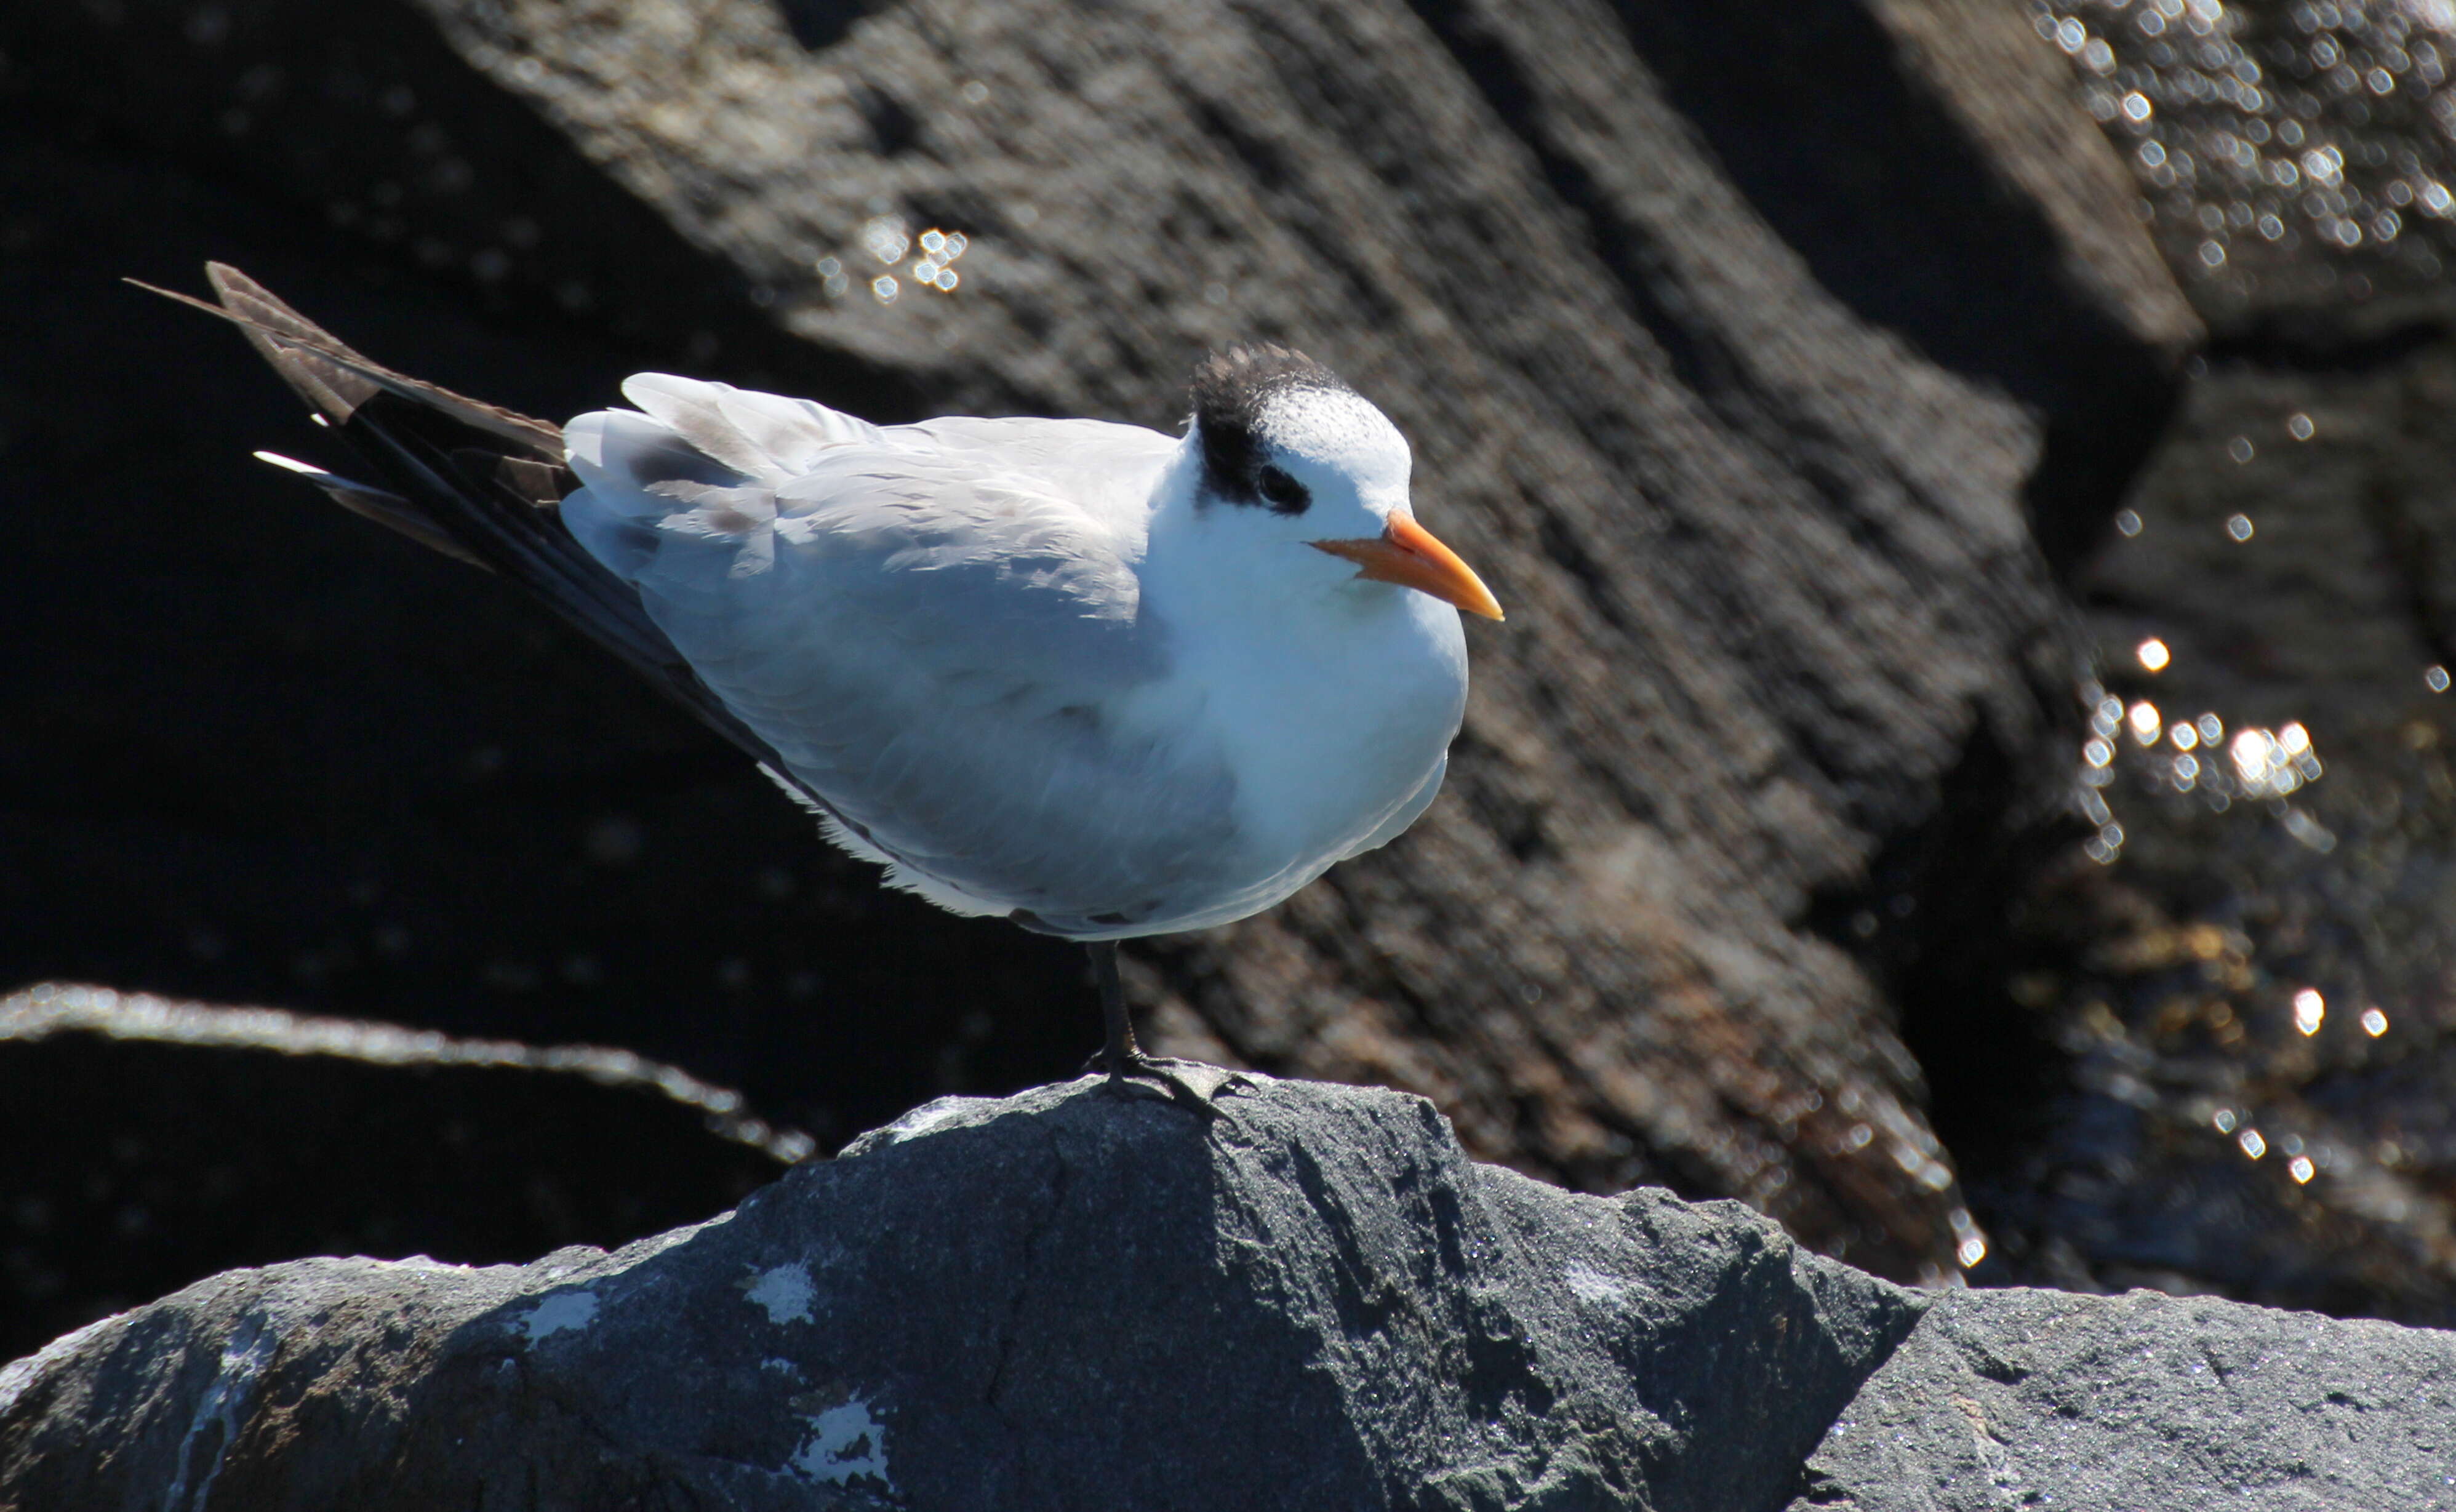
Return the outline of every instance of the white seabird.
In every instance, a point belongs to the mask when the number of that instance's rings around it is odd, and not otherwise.
[[[1278,346],[1235,347],[1197,367],[1184,437],[1095,420],[952,418],[882,428],[815,403],[645,373],[622,385],[634,409],[593,412],[558,427],[460,398],[369,362],[232,268],[209,267],[220,306],[176,296],[230,319],[382,480],[373,486],[265,453],[347,506],[449,554],[507,574],[682,700],[817,813],[829,838],[935,904],[1091,944],[1107,1020],[1106,1070],[1201,1096],[1183,1067],[1152,1060],[1136,1047],[1115,976],[1115,940],[1221,925],[1275,905],[1339,861],[1387,843],[1412,824],[1438,792],[1468,685],[1460,611],[1503,617],[1479,577],[1412,518],[1407,443],[1381,412],[1320,364]]]

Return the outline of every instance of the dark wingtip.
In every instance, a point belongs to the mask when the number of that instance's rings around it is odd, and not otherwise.
[[[497,568],[458,542],[412,501],[393,492],[357,481],[275,453],[259,450],[252,455],[262,463],[306,480],[337,503],[358,515],[398,532],[437,552],[493,573]]]
[[[123,276],[121,281],[136,288],[196,309],[224,319],[234,318],[228,311],[215,304],[186,294],[154,285],[133,276]]]
[[[205,272],[220,302],[215,303],[130,277],[122,281],[234,323],[262,358],[318,415],[334,425],[345,424],[358,407],[382,388],[381,383],[354,369],[374,368],[372,364],[231,265],[208,261]]]
[[[125,281],[235,324],[263,358],[331,425],[343,426],[379,392],[387,392],[517,445],[549,464],[560,465],[564,448],[560,426],[479,401],[395,372],[363,357],[231,265],[209,261],[206,273],[222,303],[216,304],[129,278]]]

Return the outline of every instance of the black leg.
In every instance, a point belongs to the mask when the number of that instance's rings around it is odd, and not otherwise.
[[[1117,963],[1118,946],[1114,940],[1087,943],[1102,1008],[1106,1035],[1102,1062],[1113,1083],[1121,1082],[1131,1072],[1140,1069],[1143,1058],[1136,1040],[1121,985]]]
[[[1251,1079],[1238,1073],[1202,1063],[1146,1056],[1136,1043],[1119,977],[1115,941],[1087,942],[1104,1016],[1105,1045],[1096,1064],[1107,1073],[1109,1090],[1117,1094],[1160,1097],[1196,1110],[1209,1117],[1225,1116],[1217,1100],[1224,1090],[1253,1087]]]

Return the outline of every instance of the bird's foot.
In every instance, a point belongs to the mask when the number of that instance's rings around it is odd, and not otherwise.
[[[1122,1066],[1112,1065],[1106,1052],[1095,1055],[1085,1070],[1107,1073],[1107,1089],[1115,1095],[1156,1099],[1175,1103],[1209,1116],[1225,1116],[1219,1100],[1230,1092],[1253,1089],[1255,1081],[1243,1072],[1197,1061],[1133,1053]]]

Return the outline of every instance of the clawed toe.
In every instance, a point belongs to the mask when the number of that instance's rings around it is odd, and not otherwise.
[[[1089,1070],[1108,1072],[1108,1089],[1115,1095],[1151,1098],[1176,1103],[1210,1116],[1226,1116],[1219,1100],[1230,1092],[1252,1089],[1254,1081],[1241,1072],[1198,1061],[1136,1054],[1122,1067],[1108,1066],[1106,1055],[1095,1056]]]
[[[1229,1091],[1252,1088],[1253,1080],[1242,1073],[1198,1061],[1146,1055],[1136,1044],[1117,971],[1115,941],[1091,942],[1088,948],[1102,1006],[1107,1037],[1105,1047],[1086,1064],[1086,1073],[1106,1073],[1111,1094],[1156,1098],[1189,1108],[1210,1118],[1226,1116],[1218,1100]]]

